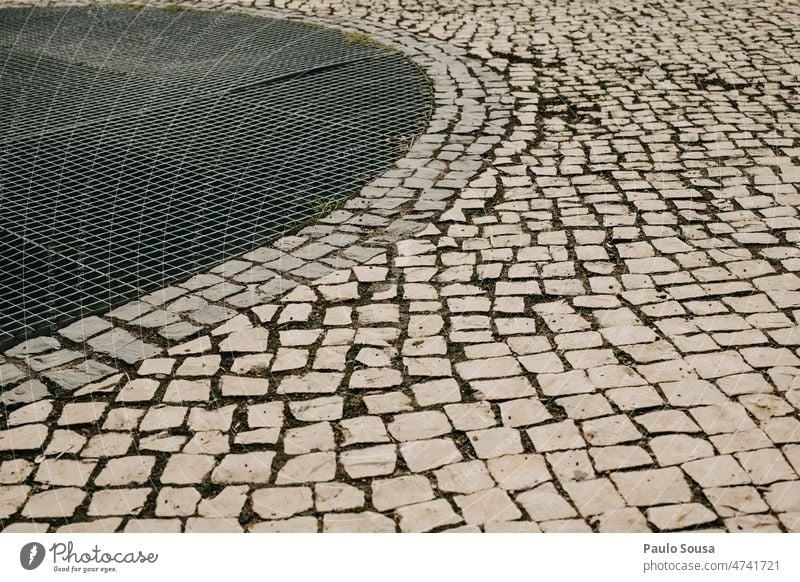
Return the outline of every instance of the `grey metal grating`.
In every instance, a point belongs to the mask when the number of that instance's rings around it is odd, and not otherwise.
[[[339,32],[277,20],[230,14],[101,8],[0,9],[0,345],[118,304],[251,250],[319,212],[320,202],[335,200],[357,189],[402,155],[397,138],[419,134],[432,106],[424,76],[408,59],[381,48],[349,41]]]

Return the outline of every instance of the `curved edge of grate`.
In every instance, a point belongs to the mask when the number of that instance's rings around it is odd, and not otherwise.
[[[348,187],[340,192],[340,196],[329,199],[321,198],[312,204],[313,208],[305,210],[302,217],[290,216],[286,224],[281,226],[279,232],[269,228],[262,237],[251,236],[250,250],[242,247],[224,252],[224,256],[202,259],[188,272],[162,276],[157,284],[143,280],[133,283],[126,281],[110,279],[120,287],[116,290],[107,289],[102,299],[95,295],[87,296],[80,301],[80,312],[60,312],[52,308],[52,314],[38,323],[26,322],[24,327],[13,330],[0,330],[0,352],[15,345],[21,336],[27,339],[33,336],[52,333],[85,317],[109,312],[131,301],[137,290],[140,295],[154,292],[166,285],[180,284],[198,273],[202,273],[247,252],[261,245],[268,244],[282,236],[290,236],[324,218],[330,218],[336,209],[340,209],[359,193],[361,184],[370,176],[378,178],[388,169],[395,167],[390,157],[378,173],[353,174],[342,182],[355,183],[356,189]],[[426,132],[434,106],[432,96],[427,90],[423,92],[425,105],[417,122],[417,128],[409,136],[401,136],[406,142],[400,140],[387,142],[394,148],[410,147],[414,140]],[[317,25],[333,33],[346,34],[352,30],[325,23],[310,23],[308,18],[295,19],[284,13],[256,9],[253,14],[258,17],[290,23],[294,25]],[[58,271],[78,282],[88,277],[94,288],[99,288],[94,279],[99,274],[81,264],[65,261],[63,265],[57,265]],[[379,49],[396,49],[369,37],[348,39],[347,43],[362,44]],[[416,69],[423,85],[429,88],[431,83],[423,68],[401,51],[395,51],[404,57],[409,66]],[[64,7],[79,8],[94,4],[90,2],[56,2],[41,3],[48,8]],[[26,2],[6,2],[2,5],[9,8],[31,6]],[[26,245],[34,252],[41,252],[46,249],[31,244]],[[388,53],[384,55],[372,55],[372,59],[395,58]],[[238,16],[246,15],[247,11],[237,9],[230,12]],[[154,1],[146,5],[140,4],[136,6],[164,6]],[[26,247],[21,243],[7,245],[7,247]],[[245,94],[249,89],[241,90],[237,88],[235,92]],[[30,309],[26,306],[22,311],[30,313]],[[191,10],[197,13],[208,12],[203,10]],[[128,288],[127,292],[116,292]]]
[[[240,274],[242,262],[257,267],[272,257],[336,235],[347,241],[335,254],[344,265],[363,265],[385,252],[393,243],[421,232],[454,211],[445,199],[424,196],[437,186],[460,189],[478,174],[511,123],[509,114],[499,115],[470,130],[471,119],[465,128],[458,128],[474,99],[458,100],[452,96],[482,88],[487,81],[491,83],[489,109],[510,110],[515,97],[507,97],[509,89],[504,78],[468,55],[466,50],[444,41],[427,40],[386,23],[304,14],[294,14],[275,8],[231,5],[237,12],[322,26],[348,33],[364,33],[375,41],[399,51],[416,64],[430,82],[434,105],[425,130],[401,157],[349,199],[344,207],[324,213],[293,235],[284,236],[237,259],[230,260],[204,273],[151,293],[98,316],[92,315],[60,329],[52,336],[29,337],[0,356],[0,365],[12,365],[19,373],[16,390],[0,387],[0,421],[11,408],[54,395],[60,400],[74,396],[77,389],[113,381],[119,372],[133,378],[138,362],[172,352],[171,347],[189,344],[220,325],[216,322],[199,322],[189,334],[159,335],[135,322],[143,315],[155,313],[166,304],[192,291],[221,285]],[[459,140],[459,134],[474,132],[480,136],[447,161],[450,165],[462,163],[464,177],[456,185],[446,174],[417,183],[413,177],[402,184],[410,192],[397,217],[390,221],[382,213],[388,191],[398,177],[410,176],[410,171],[432,159],[426,154],[446,143],[455,146],[468,140]],[[307,273],[281,274],[253,292],[244,292],[209,303],[230,318],[263,303],[277,302],[300,285],[325,278],[335,281],[337,269],[328,269],[326,274],[315,273],[311,259]],[[84,6],[94,4],[89,0],[53,1],[46,6]],[[30,2],[10,0],[6,6],[30,6]],[[215,5],[195,4],[191,8],[207,8]]]

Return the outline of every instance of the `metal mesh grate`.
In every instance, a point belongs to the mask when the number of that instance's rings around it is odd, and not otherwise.
[[[0,340],[0,344],[112,306],[246,252],[316,214],[322,202],[335,200],[358,188],[403,154],[397,139],[419,134],[431,106],[424,75],[404,57],[372,45],[351,42],[333,30],[243,15],[101,8],[0,9]]]

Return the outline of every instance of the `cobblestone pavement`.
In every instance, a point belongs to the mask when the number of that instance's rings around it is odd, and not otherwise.
[[[429,128],[395,166],[318,224],[173,287],[9,350],[0,362],[5,410],[0,418],[0,525],[7,531],[562,531],[800,531],[800,222],[799,3],[780,0],[700,1],[424,0],[282,2],[197,2],[198,7],[242,8],[360,30],[407,53],[433,80],[437,107]]]

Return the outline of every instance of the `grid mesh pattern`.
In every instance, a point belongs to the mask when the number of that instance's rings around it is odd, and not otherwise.
[[[282,21],[241,15],[104,8],[0,9],[0,343],[6,343],[115,305],[251,250],[317,213],[322,205],[357,189],[403,154],[397,140],[419,134],[432,106],[423,74],[404,57],[377,47],[351,42],[335,31]]]

